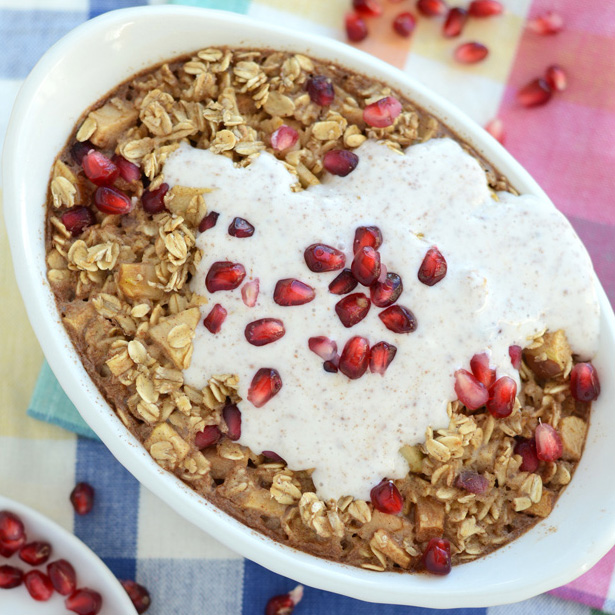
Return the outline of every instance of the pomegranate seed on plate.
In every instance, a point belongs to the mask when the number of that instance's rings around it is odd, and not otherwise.
[[[323,366],[324,370],[329,373],[337,373],[339,370],[337,365],[332,361],[324,361]]]
[[[212,228],[216,225],[219,216],[219,212],[211,211],[204,217],[200,223],[198,228],[199,232],[203,232]]]
[[[384,281],[376,281],[370,288],[370,294],[372,303],[376,306],[381,308],[388,307],[395,303],[403,291],[403,286],[402,281],[399,275],[392,272],[387,273]]]
[[[460,7],[455,7],[450,9],[444,23],[442,32],[444,37],[449,38],[456,37],[460,35],[464,27],[468,17],[467,11]]]
[[[381,268],[380,255],[378,251],[371,247],[367,246],[362,248],[356,253],[351,266],[352,273],[359,283],[365,286],[370,286],[377,281],[380,275]]]
[[[317,75],[307,80],[306,89],[312,102],[321,106],[327,106],[331,104],[335,97],[334,88],[330,79],[323,75]]]
[[[509,354],[513,368],[518,369],[520,368],[522,359],[522,350],[520,346],[516,345],[511,345],[509,348]]]
[[[567,75],[563,68],[558,65],[552,65],[547,68],[545,75],[545,79],[553,91],[561,92],[567,89]]]
[[[402,12],[395,17],[393,21],[393,28],[395,32],[401,36],[406,38],[410,36],[415,29],[416,21],[415,17],[409,12]]]
[[[552,89],[544,78],[538,78],[531,81],[517,92],[517,100],[524,106],[529,108],[546,104],[550,99],[552,95]]]
[[[20,518],[14,513],[4,510],[6,511],[0,511],[0,541],[13,541],[22,539],[25,535],[25,530],[24,525]]]
[[[342,298],[335,306],[335,310],[344,327],[349,328],[355,325],[366,317],[370,308],[370,301],[364,293],[353,293]]]
[[[313,288],[297,279],[289,278],[277,281],[274,291],[274,302],[281,306],[293,306],[302,305],[311,302],[315,297],[315,292]]]
[[[394,123],[395,119],[400,115],[402,108],[401,104],[394,96],[388,96],[366,106],[363,110],[363,119],[368,126],[382,128],[390,126]]]
[[[337,176],[344,177],[353,171],[357,167],[359,159],[357,155],[351,151],[340,149],[334,149],[326,152],[323,157],[323,165],[326,170],[332,174]]]
[[[0,555],[6,558],[9,558],[22,548],[21,547],[26,543],[26,535],[24,534],[18,539],[10,541],[4,541],[0,540]]]
[[[286,125],[282,125],[273,132],[270,139],[272,148],[277,151],[282,151],[287,149],[296,144],[299,138],[298,132],[293,128]]]
[[[278,371],[272,368],[260,368],[253,378],[249,387],[247,398],[255,407],[259,408],[264,405],[279,392],[283,384]]]
[[[38,570],[31,570],[25,574],[23,578],[27,591],[34,600],[39,601],[46,601],[50,599],[54,591],[53,586],[48,576]]]
[[[459,400],[466,408],[472,411],[476,410],[486,404],[489,397],[488,389],[476,378],[469,372],[463,369],[455,371],[455,383],[454,388]]]
[[[241,412],[235,404],[228,404],[223,408],[222,415],[227,427],[227,437],[232,440],[235,441],[239,439],[241,435]]]
[[[384,480],[373,488],[370,493],[370,498],[373,505],[378,511],[388,514],[396,515],[401,512],[403,505],[403,499],[398,489],[392,480]]]
[[[91,512],[94,502],[95,492],[93,487],[89,484],[85,482],[78,482],[70,494],[70,500],[76,513],[80,515],[85,515]]]
[[[233,290],[239,287],[246,275],[245,269],[242,264],[226,261],[217,261],[212,264],[206,276],[206,284],[207,290],[211,293],[219,291]]]
[[[488,48],[484,45],[478,42],[468,42],[460,45],[454,50],[454,57],[456,61],[466,64],[472,64],[477,63],[483,60],[488,56],[489,52]]]
[[[488,388],[496,381],[496,370],[491,368],[490,369],[489,357],[487,353],[480,353],[473,356],[470,362],[471,371],[478,380]]]
[[[216,425],[208,425],[203,428],[203,430],[195,434],[195,446],[200,450],[216,444],[222,436],[222,433]]]
[[[235,217],[229,225],[228,230],[229,235],[239,238],[246,238],[250,237],[254,234],[255,228],[251,223],[244,219],[240,217]]]
[[[113,187],[107,186],[103,186],[97,188],[94,194],[94,203],[99,211],[112,215],[119,215],[127,213],[132,209],[132,201],[125,193]]]
[[[103,601],[101,595],[97,592],[88,588],[79,588],[65,600],[65,605],[68,610],[78,614],[79,615],[96,615],[101,611]]]
[[[378,227],[374,226],[361,226],[356,229],[353,244],[353,253],[356,254],[362,247],[371,247],[377,250],[382,245],[383,241],[382,233]]]
[[[81,165],[84,157],[91,151],[95,149],[94,145],[89,141],[80,142],[76,141],[72,146],[70,152],[73,159],[77,164]]]
[[[51,546],[48,542],[40,541],[34,541],[27,544],[22,547],[19,552],[19,558],[26,563],[32,566],[38,566],[45,563],[48,560],[51,553]]]
[[[521,438],[515,443],[514,454],[520,455],[522,458],[522,463],[519,468],[520,471],[534,473],[538,468],[539,464],[539,460],[537,455],[536,442],[534,438],[529,439]]]
[[[2,565],[0,568],[0,589],[11,589],[20,586],[23,581],[23,574],[22,570],[16,567],[8,565]]]
[[[473,0],[468,7],[468,14],[473,17],[483,18],[498,15],[503,13],[504,9],[503,5],[498,0]]]
[[[286,464],[286,462],[281,456],[276,453],[272,451],[262,451],[262,455],[271,461]]]
[[[131,580],[124,580],[119,581],[129,596],[138,614],[141,615],[147,611],[151,603],[151,598],[147,589],[143,586]]]
[[[264,318],[250,323],[245,328],[244,333],[247,341],[251,344],[258,347],[273,343],[285,335],[285,329],[282,321],[274,318]]]
[[[312,244],[305,250],[304,255],[305,261],[309,269],[314,272],[319,273],[327,272],[342,269],[345,264],[345,256],[343,252],[325,244]]]
[[[248,282],[241,288],[241,293],[244,304],[248,307],[255,307],[257,300],[259,294],[260,286],[259,278],[255,278],[255,279]]]
[[[383,11],[382,5],[380,4],[379,0],[352,0],[352,4],[354,9],[361,15],[369,17],[376,17],[381,15]]]
[[[508,416],[512,413],[514,407],[517,389],[515,381],[511,378],[507,376],[501,376],[489,389],[489,398],[486,404],[486,407],[489,413],[496,418],[504,418]]]
[[[324,336],[318,336],[316,337],[312,337],[308,339],[308,343],[309,349],[325,361],[331,361],[337,357],[337,343],[334,341]]]
[[[446,575],[450,573],[451,569],[451,564],[450,543],[447,539],[441,538],[432,538],[429,542],[422,556],[422,561],[426,570],[432,574],[439,575]]]
[[[353,12],[346,14],[345,21],[345,28],[348,39],[353,42],[359,42],[365,39],[368,35],[368,30],[364,19],[358,14]]]
[[[559,14],[552,12],[548,12],[528,21],[527,25],[530,30],[540,35],[551,35],[559,33],[563,29],[564,23],[563,18]]]
[[[119,176],[119,170],[116,164],[112,162],[109,158],[102,153],[96,150],[90,150],[83,158],[81,164],[83,168],[84,172],[88,179],[99,186],[112,185]]]
[[[417,329],[417,321],[414,315],[410,310],[403,306],[397,305],[392,305],[381,312],[378,316],[387,328],[388,329],[396,333],[410,333]]]
[[[536,451],[538,459],[545,461],[555,461],[560,458],[563,452],[563,446],[560,434],[549,424],[545,423],[540,423],[535,430]]]
[[[500,118],[494,118],[488,122],[485,126],[485,130],[492,136],[500,143],[503,144],[505,139],[504,124]]]
[[[53,562],[47,565],[47,573],[54,588],[60,595],[67,596],[74,592],[76,588],[76,573],[73,566],[66,560],[61,559]]]
[[[462,471],[456,478],[454,483],[455,487],[459,488],[478,495],[485,495],[489,489],[489,481],[485,476],[473,471]]]
[[[205,318],[203,322],[204,326],[213,334],[217,334],[220,330],[227,316],[227,311],[224,307],[219,304],[215,304],[212,309],[209,313]]]
[[[600,393],[600,385],[597,371],[591,363],[578,363],[573,368],[570,375],[570,389],[573,398],[579,401],[588,402],[596,400]]]
[[[303,586],[299,585],[296,588],[287,594],[277,595],[270,598],[265,607],[265,615],[292,615],[294,608],[301,600],[303,596]]]
[[[417,0],[416,7],[419,12],[423,15],[428,17],[441,16],[447,12],[448,8],[446,2],[443,0]]]
[[[339,360],[338,369],[350,379],[357,379],[364,375],[368,367],[370,351],[369,343],[367,339],[359,336],[354,336],[345,345]]]
[[[150,191],[149,190],[144,192],[141,197],[142,205],[145,212],[152,215],[159,213],[165,210],[165,205],[164,198],[169,189],[169,185],[166,183],[162,183],[156,190]]]
[[[372,346],[370,353],[370,357],[369,368],[372,373],[377,373],[383,376],[388,367],[392,362],[397,352],[397,347],[384,341],[382,341]]]
[[[329,290],[332,294],[341,295],[349,293],[357,287],[358,282],[352,274],[351,269],[344,269],[328,286]]]
[[[120,155],[116,154],[112,156],[111,160],[117,167],[119,171],[119,175],[126,181],[130,183],[137,181],[141,178],[141,172],[139,167],[135,164],[129,161]]]
[[[65,211],[61,216],[61,221],[73,237],[79,235],[88,227],[96,223],[96,218],[93,212],[90,208],[83,206],[76,206]]]
[[[429,286],[433,286],[443,279],[446,275],[447,271],[447,263],[444,257],[436,246],[432,246],[427,252],[418,271],[418,280]]]

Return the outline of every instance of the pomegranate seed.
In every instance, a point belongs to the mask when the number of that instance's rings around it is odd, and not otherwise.
[[[102,153],[96,150],[90,150],[83,158],[81,163],[85,174],[92,182],[99,186],[112,185],[119,176],[119,168],[109,158]]]
[[[91,151],[95,149],[93,144],[89,141],[82,142],[75,142],[71,148],[70,152],[73,159],[77,164],[81,165],[84,157]]]
[[[495,16],[503,13],[504,8],[500,2],[496,0],[473,0],[468,7],[468,14],[473,17],[481,18]]]
[[[336,363],[332,361],[324,361],[323,366],[324,370],[329,373],[337,373],[339,370],[338,365],[334,364]]]
[[[111,160],[117,167],[119,171],[119,175],[126,181],[130,183],[137,181],[141,178],[141,172],[139,167],[135,164],[129,161],[122,156],[117,154],[112,156]]]
[[[235,404],[228,404],[223,408],[222,415],[227,427],[227,437],[232,440],[235,441],[239,439],[241,435],[241,412]]]
[[[596,400],[600,393],[600,385],[597,371],[591,363],[578,363],[572,369],[570,377],[570,389],[573,398],[579,401],[588,402]]]
[[[353,293],[342,298],[335,306],[335,310],[344,327],[349,328],[355,325],[366,317],[370,308],[370,300],[362,293]]]
[[[564,23],[563,18],[559,14],[552,12],[548,12],[528,21],[527,25],[530,30],[540,35],[551,35],[559,33],[563,29]]]
[[[97,188],[94,194],[94,203],[98,210],[104,213],[112,215],[119,215],[128,213],[132,208],[132,201],[125,193],[113,187],[104,186]]]
[[[353,7],[360,15],[368,17],[376,17],[381,15],[383,11],[382,6],[378,0],[352,0]]]
[[[561,92],[567,89],[567,74],[560,66],[556,65],[552,65],[547,68],[545,75],[545,79],[553,91]]]
[[[500,143],[503,144],[505,140],[505,135],[503,121],[499,118],[494,118],[485,125],[485,130],[492,136]]]
[[[522,359],[522,350],[520,346],[516,345],[511,345],[509,348],[509,354],[513,368],[518,369],[520,368]]]
[[[296,588],[287,594],[277,595],[269,599],[265,608],[265,615],[291,615],[295,607],[301,600],[303,596],[303,586],[299,585]]]
[[[22,539],[25,535],[25,530],[24,525],[20,518],[15,514],[9,511],[0,511],[0,540],[4,542],[14,541]]]
[[[390,306],[397,301],[403,290],[402,280],[398,274],[391,272],[386,274],[386,277],[384,281],[376,281],[370,288],[370,294],[372,302],[375,306],[382,308]]]
[[[70,495],[70,500],[76,513],[79,515],[85,515],[91,512],[94,502],[95,492],[92,486],[85,482],[79,482],[74,488]]]
[[[401,36],[406,38],[410,36],[414,30],[416,24],[416,20],[414,16],[409,12],[403,12],[397,15],[393,21],[393,28],[395,32]]]
[[[226,261],[217,261],[212,264],[206,276],[206,284],[207,290],[211,293],[219,291],[233,290],[239,287],[246,275],[245,269],[242,264]]]
[[[271,461],[286,464],[286,462],[281,456],[276,453],[272,451],[262,451],[262,455]]]
[[[92,210],[84,206],[77,206],[69,209],[61,215],[61,221],[72,236],[78,236],[88,227],[96,223],[96,219]]]
[[[272,368],[260,368],[253,378],[248,391],[248,399],[255,407],[259,408],[264,405],[279,392],[282,387],[282,381],[278,371]]]
[[[352,273],[359,283],[365,286],[370,286],[377,281],[380,275],[381,268],[380,253],[373,248],[368,246],[362,248],[356,253],[351,266]]]
[[[450,542],[443,538],[432,538],[429,542],[422,556],[422,562],[428,572],[437,575],[446,575],[450,573],[451,567]]]
[[[443,0],[418,0],[416,4],[417,10],[423,15],[429,17],[440,16],[444,15],[447,11],[447,3]]]
[[[341,295],[347,294],[356,288],[358,282],[354,277],[350,269],[344,269],[328,286],[329,290],[332,294]]]
[[[147,589],[143,586],[131,580],[122,580],[120,582],[130,598],[136,610],[139,615],[147,611],[151,603],[151,598]]]
[[[67,596],[74,592],[76,588],[76,574],[73,566],[67,561],[67,560],[61,559],[47,564],[47,573],[54,588],[60,595]]]
[[[215,425],[209,425],[204,427],[202,431],[196,433],[195,438],[195,446],[200,450],[206,448],[215,444],[220,440],[222,433],[219,428]]]
[[[34,541],[23,546],[20,551],[19,554],[20,559],[31,566],[38,566],[45,563],[49,558],[52,549],[50,544],[43,541]]]
[[[534,438],[529,439],[521,438],[515,443],[514,454],[520,455],[522,459],[522,463],[518,470],[532,473],[536,471],[539,465],[539,460],[537,455],[536,442]]]
[[[393,305],[382,311],[378,316],[380,319],[388,329],[396,333],[410,333],[417,329],[417,321],[413,313],[408,309],[402,306],[397,305]]]
[[[34,600],[39,601],[46,601],[50,599],[54,591],[53,586],[48,576],[38,570],[31,570],[25,574],[23,578],[27,591]]]
[[[483,406],[487,403],[489,396],[488,389],[476,378],[470,373],[463,369],[455,371],[455,383],[454,388],[459,400],[467,409],[473,411]]]
[[[211,211],[204,217],[200,223],[198,228],[199,232],[203,232],[212,228],[216,225],[219,216],[219,212]]]
[[[322,336],[318,336],[316,337],[312,337],[308,339],[308,343],[309,349],[325,361],[331,361],[337,357],[337,343],[329,338]]]
[[[373,346],[370,351],[370,357],[369,368],[372,373],[377,373],[383,376],[388,367],[395,357],[397,350],[396,346],[383,341],[381,341]]]
[[[560,434],[549,424],[545,423],[539,423],[535,430],[536,452],[538,459],[549,462],[554,461],[560,458],[563,452],[563,446]]]
[[[388,96],[366,106],[363,110],[363,119],[368,126],[382,128],[390,126],[394,123],[395,119],[400,115],[402,108],[401,104],[395,97]]]
[[[325,244],[312,244],[305,250],[304,255],[305,261],[309,269],[314,272],[320,273],[342,269],[345,264],[345,256],[343,252]]]
[[[246,220],[239,217],[235,217],[229,226],[228,231],[229,235],[239,238],[244,238],[251,237],[254,233],[255,229],[253,225]]]
[[[469,64],[477,63],[483,60],[488,56],[489,52],[488,48],[483,44],[476,42],[468,42],[458,46],[454,52],[454,59],[460,63]]]
[[[285,329],[282,321],[274,318],[264,318],[247,324],[244,332],[246,339],[249,343],[255,346],[263,346],[275,342],[285,335]]]
[[[388,514],[396,515],[401,512],[403,505],[403,499],[398,489],[392,480],[384,480],[373,488],[370,493],[370,498],[374,508],[381,512]]]
[[[312,102],[321,106],[329,106],[333,101],[335,96],[333,84],[329,78],[323,75],[316,75],[308,80],[306,84],[306,89]]]
[[[145,191],[142,195],[141,199],[143,208],[146,213],[153,215],[161,212],[165,210],[165,206],[164,197],[169,189],[169,185],[167,183],[163,183],[156,190],[150,191]]]
[[[217,334],[220,330],[227,316],[227,310],[219,304],[215,304],[213,308],[205,318],[203,322],[204,326],[213,334]]]
[[[478,495],[485,495],[489,489],[489,481],[485,476],[473,471],[463,471],[455,478],[455,487],[459,488]]]
[[[78,614],[79,615],[97,615],[102,607],[102,596],[97,592],[88,588],[82,588],[77,590],[65,600],[65,605],[68,610]]]
[[[359,42],[365,39],[368,35],[368,31],[367,26],[363,18],[356,13],[352,12],[346,15],[345,22],[346,33],[349,40],[353,42]]]
[[[273,132],[270,139],[272,148],[277,151],[283,151],[295,145],[299,138],[298,132],[293,128],[286,125],[282,125]]]
[[[378,227],[374,226],[361,226],[356,229],[353,244],[353,253],[356,254],[362,247],[370,247],[376,250],[382,245],[383,241],[382,233]]]
[[[297,279],[290,278],[277,281],[274,291],[274,302],[281,306],[293,306],[302,305],[311,302],[315,297],[315,292],[313,288]]]
[[[242,300],[247,307],[254,307],[256,304],[259,292],[260,287],[259,278],[255,278],[255,279],[246,283],[241,289]]]
[[[531,81],[517,92],[517,100],[524,106],[529,108],[546,104],[550,99],[552,95],[552,91],[551,88],[544,78],[538,78]]]
[[[481,353],[473,356],[470,362],[471,371],[478,380],[488,388],[492,386],[496,380],[496,370],[489,367],[489,356],[485,353]]]
[[[339,360],[339,370],[350,379],[358,379],[366,372],[369,363],[370,349],[368,340],[364,337],[356,336],[350,339],[345,345]]]
[[[501,376],[489,389],[489,398],[486,404],[486,407],[490,414],[496,418],[504,418],[508,416],[512,413],[514,407],[517,389],[515,381],[511,378],[507,376]]]
[[[452,38],[460,35],[464,27],[468,17],[467,11],[460,7],[455,7],[451,9],[450,8],[443,26],[443,36],[447,38]]]
[[[334,149],[326,152],[323,157],[323,165],[326,170],[332,174],[337,176],[344,177],[353,171],[357,167],[359,159],[357,155],[351,151],[340,149]]]
[[[23,581],[23,573],[21,569],[8,565],[2,565],[0,568],[0,589],[11,589],[20,586]]]
[[[433,286],[443,279],[446,275],[447,271],[447,264],[444,257],[436,246],[432,246],[427,252],[418,271],[418,280],[429,286]]]
[[[6,558],[9,558],[22,548],[26,541],[26,535],[24,534],[19,539],[10,541],[0,541],[0,555]]]

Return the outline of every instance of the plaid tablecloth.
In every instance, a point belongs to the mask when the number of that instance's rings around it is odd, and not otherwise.
[[[480,40],[492,50],[487,62],[468,68],[450,61],[454,43],[439,36],[439,22],[422,19],[410,40],[397,37],[390,32],[391,16],[414,7],[410,0],[394,3],[384,0],[385,17],[369,21],[370,37],[358,46],[402,68],[462,108],[481,125],[496,116],[504,121],[507,148],[534,176],[571,221],[591,253],[596,270],[612,302],[615,298],[615,5],[612,0],[503,0],[508,12],[499,18],[470,22],[461,40]],[[0,220],[0,291],[4,300],[0,328],[0,492],[40,510],[80,537],[122,578],[134,578],[148,586],[153,596],[152,615],[261,614],[269,596],[290,590],[294,583],[243,559],[184,521],[143,487],[116,462],[100,442],[85,436],[93,434],[79,419],[47,367],[43,367],[29,411],[47,423],[25,416],[43,356],[29,327],[13,276],[4,226]],[[107,10],[148,3],[116,0],[0,0],[0,146],[12,104],[21,82],[43,52],[61,36],[80,23]],[[572,601],[545,595],[518,604],[486,609],[463,609],[449,612],[497,615],[525,615],[544,614],[589,615],[593,608],[615,613],[614,550],[591,571],[554,594]],[[191,0],[182,3],[232,10],[301,30],[309,30],[344,40],[342,22],[350,0]],[[424,614],[430,609],[373,605],[308,588],[296,615],[389,613]],[[554,62],[563,65],[570,75],[570,87],[544,107],[528,110],[515,103],[515,91]],[[74,516],[67,498],[76,480],[94,484],[98,495],[94,513],[82,518]],[[526,18],[556,8],[565,19],[565,30],[556,36],[540,37],[525,29]]]

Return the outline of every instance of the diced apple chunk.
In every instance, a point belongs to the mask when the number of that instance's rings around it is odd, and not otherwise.
[[[114,98],[98,109],[90,113],[88,117],[96,123],[96,128],[94,132],[90,137],[90,141],[95,145],[104,149],[109,148],[115,145],[119,136],[134,124],[139,114],[130,102],[121,100],[122,99]]]
[[[542,496],[539,502],[532,505],[523,512],[543,518],[547,517],[550,514],[555,502],[555,496],[552,491],[543,490]]]
[[[563,330],[559,330],[553,333],[545,333],[544,338],[544,343],[538,347],[524,350],[523,355],[526,363],[538,378],[543,379],[553,378],[562,374],[571,358],[571,349],[569,345],[565,334]]]
[[[411,562],[411,559],[407,552],[397,544],[389,533],[383,530],[377,530],[374,534],[370,542],[370,546],[382,552],[384,555],[403,568],[408,568]]]
[[[185,369],[189,366],[192,353],[192,343],[191,341],[194,336],[197,324],[200,320],[200,312],[199,308],[195,307],[183,311],[160,320],[160,322],[149,330],[149,334],[152,340],[159,345],[174,363],[178,369]],[[178,339],[186,341],[186,344],[178,343]]]
[[[405,458],[409,465],[410,472],[416,473],[420,473],[422,469],[424,455],[420,450],[418,446],[405,445],[401,447],[400,452],[404,458]]]
[[[174,186],[165,196],[164,201],[168,210],[177,215],[181,216],[189,223],[196,226],[206,214],[206,209],[205,202],[202,195],[210,190],[203,188],[192,188],[181,186]]]
[[[576,461],[580,459],[582,452],[587,429],[587,425],[585,421],[575,416],[570,416],[565,418],[561,421],[559,429],[562,440],[563,448],[563,459],[567,460]]]
[[[124,263],[119,266],[118,284],[122,292],[128,297],[139,300],[160,300],[164,294],[163,290],[155,286],[158,281],[155,269],[155,265],[151,263]]]
[[[425,541],[435,537],[441,537],[444,527],[445,509],[443,504],[432,498],[428,497],[418,499],[416,506],[416,536],[418,541]]]

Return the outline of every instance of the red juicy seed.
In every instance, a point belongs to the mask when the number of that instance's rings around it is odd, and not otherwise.
[[[452,38],[460,35],[464,27],[468,17],[466,10],[460,7],[456,7],[449,10],[448,14],[444,23],[442,33],[447,38]]]
[[[384,374],[396,355],[397,349],[394,345],[381,341],[373,346],[370,351],[370,357],[369,368],[372,373]]]
[[[325,244],[312,244],[305,250],[304,255],[305,261],[309,269],[314,272],[320,273],[342,269],[344,267],[346,258],[343,252]]]
[[[259,408],[264,405],[279,392],[282,387],[282,381],[278,371],[272,368],[260,368],[253,378],[248,391],[248,399],[255,407]]]
[[[396,333],[410,333],[417,329],[417,320],[413,313],[408,309],[402,306],[397,305],[393,305],[382,311],[378,316],[387,328],[388,329]]]
[[[0,589],[11,589],[17,587],[23,583],[23,572],[18,568],[8,565],[2,565],[0,568]]]
[[[570,388],[573,398],[579,401],[588,402],[596,400],[600,393],[600,385],[597,371],[591,363],[578,363],[572,369],[570,377]]]
[[[224,407],[222,414],[227,427],[227,437],[234,441],[239,439],[241,435],[241,412],[235,404],[229,404]]]
[[[106,186],[97,188],[94,194],[94,203],[99,211],[112,215],[119,215],[127,213],[132,209],[132,201],[125,193],[113,187]]]
[[[323,366],[324,370],[329,373],[337,373],[339,370],[338,365],[334,364],[336,363],[332,361],[324,361]]]
[[[393,30],[401,36],[406,38],[410,36],[414,30],[416,24],[416,20],[414,16],[409,12],[403,12],[396,16],[393,22]]]
[[[390,480],[384,480],[370,491],[370,498],[374,508],[383,513],[395,515],[401,512],[403,505],[403,499],[396,485]]]
[[[368,340],[364,337],[356,336],[347,341],[339,360],[339,370],[350,379],[359,379],[366,371],[369,364],[370,349]]]
[[[76,588],[76,574],[74,568],[67,560],[62,559],[52,562],[47,565],[47,573],[54,588],[60,595],[67,596],[74,592]]]
[[[457,47],[454,52],[454,56],[455,60],[461,63],[470,64],[477,63],[483,60],[488,56],[489,52],[488,48],[483,44],[476,42],[467,42]]]
[[[20,551],[19,554],[20,559],[31,566],[38,566],[45,563],[49,558],[52,549],[49,543],[42,541],[34,541],[23,546]]]
[[[102,596],[97,592],[88,588],[82,588],[77,590],[65,600],[65,605],[68,610],[78,614],[79,615],[97,615],[100,611],[102,607]]]
[[[212,211],[204,217],[200,223],[198,228],[199,232],[203,232],[212,228],[216,225],[219,216],[219,212]]]
[[[61,221],[72,236],[78,236],[88,227],[96,223],[96,218],[92,210],[84,206],[76,206],[65,211],[61,216]]]
[[[337,357],[337,345],[335,341],[323,336],[318,336],[309,338],[308,343],[309,349],[325,361],[331,361]]]
[[[419,12],[423,15],[428,17],[441,16],[445,14],[448,8],[446,2],[443,0],[417,0],[416,7]]]
[[[169,184],[163,183],[160,187],[152,191],[146,191],[143,193],[141,198],[144,211],[149,214],[156,214],[165,210],[164,196],[165,196],[169,189]]]
[[[9,558],[22,548],[26,541],[26,537],[24,533],[19,539],[10,541],[0,541],[0,554],[4,557]]]
[[[472,411],[476,410],[486,404],[489,397],[489,391],[481,382],[470,373],[463,369],[455,371],[455,383],[454,388],[459,400],[466,408]]]
[[[290,278],[277,281],[274,291],[274,302],[281,306],[293,306],[302,305],[311,302],[315,297],[315,292],[313,288],[298,280]]]
[[[468,7],[468,12],[470,16],[479,18],[495,16],[503,13],[504,9],[503,5],[498,0],[473,0]]]
[[[267,603],[265,610],[265,615],[289,615],[293,612],[294,604],[288,594],[273,596]]]
[[[539,465],[539,460],[537,455],[536,442],[534,438],[528,439],[522,438],[517,441],[514,450],[514,454],[520,455],[522,458],[522,463],[518,470],[532,473],[536,471]]]
[[[23,580],[28,592],[33,599],[37,601],[46,601],[50,599],[54,591],[53,586],[48,576],[38,570],[31,570],[24,575]]]
[[[561,92],[567,89],[567,74],[560,66],[556,65],[552,65],[547,68],[545,75],[545,79],[553,91],[557,91]]]
[[[131,580],[122,580],[121,583],[123,587],[129,596],[138,614],[141,615],[147,611],[151,603],[151,598],[147,589],[143,586]]]
[[[227,316],[227,310],[219,304],[215,304],[213,308],[205,318],[203,322],[204,326],[213,334],[217,334],[220,330]]]
[[[496,379],[496,370],[489,367],[489,356],[485,353],[481,353],[473,356],[470,362],[470,366],[473,374],[478,380],[488,388],[492,386]]]
[[[272,148],[277,151],[282,151],[291,147],[297,143],[299,136],[298,132],[293,128],[286,125],[282,125],[272,133],[270,140]]]
[[[552,91],[551,88],[545,79],[539,78],[531,81],[517,92],[517,100],[524,106],[529,108],[546,104],[550,99],[552,95]]]
[[[335,306],[335,310],[342,324],[347,328],[352,327],[365,318],[369,311],[370,307],[370,300],[362,293],[353,293],[342,298]]]
[[[379,252],[368,246],[362,248],[356,253],[351,266],[352,273],[359,283],[365,286],[370,286],[377,281],[380,275],[381,267],[380,256]]]
[[[397,301],[403,290],[402,280],[398,274],[391,272],[386,274],[386,278],[383,282],[377,281],[370,287],[370,294],[372,302],[375,306],[382,308],[390,306]]]
[[[379,16],[382,14],[383,10],[382,6],[378,0],[352,0],[352,4],[354,9],[361,15],[369,17],[375,16]]]
[[[374,127],[381,128],[391,126],[400,114],[402,109],[401,103],[395,98],[391,96],[388,96],[366,106],[363,110],[363,119],[367,125]]]
[[[24,525],[20,518],[15,514],[9,511],[0,511],[0,541],[14,541],[22,539],[25,535],[25,530]]]
[[[536,451],[538,459],[549,462],[554,461],[560,458],[563,452],[563,446],[560,434],[549,424],[545,423],[540,423],[535,430]]]
[[[451,564],[450,545],[449,541],[443,538],[432,538],[429,542],[422,556],[422,562],[428,572],[437,575],[446,575],[450,573],[451,569]]]
[[[436,246],[432,246],[427,252],[418,271],[418,280],[429,286],[433,286],[443,279],[446,275],[447,271],[447,264],[444,257]]]
[[[203,449],[213,445],[219,441],[222,435],[222,433],[218,427],[214,425],[209,425],[204,427],[202,431],[196,433],[195,438],[195,446],[199,449]]]
[[[253,225],[246,220],[239,217],[235,217],[229,226],[228,231],[229,235],[239,238],[244,238],[251,237],[254,233],[255,229]]]
[[[497,418],[504,418],[508,416],[512,413],[514,407],[517,389],[515,381],[511,378],[507,376],[501,376],[489,389],[489,398],[486,404],[487,409],[491,415]]]
[[[283,463],[286,464],[286,462],[281,456],[276,453],[272,451],[262,451],[262,453],[261,454],[269,460],[275,462]]]
[[[349,293],[357,286],[358,282],[354,277],[350,269],[344,269],[328,286],[329,290],[332,294],[341,295]]]
[[[274,318],[265,318],[249,323],[245,329],[245,336],[248,342],[255,346],[263,346],[275,342],[285,335],[285,329],[282,321]]]
[[[505,140],[504,124],[500,118],[494,118],[485,125],[485,130],[499,142],[503,144]]]
[[[359,159],[356,154],[347,150],[335,149],[326,152],[323,157],[323,165],[326,170],[334,175],[345,177],[357,167]]]
[[[333,102],[335,95],[333,85],[329,78],[323,75],[316,75],[308,80],[306,84],[306,89],[312,102],[321,106],[328,106]]]
[[[564,25],[563,18],[559,14],[552,12],[548,12],[544,14],[528,21],[527,28],[540,35],[551,35],[556,34],[562,30]]]
[[[80,515],[86,515],[91,511],[94,503],[95,492],[92,486],[84,482],[79,482],[70,494],[70,500],[76,513]]]
[[[353,253],[357,253],[362,247],[371,247],[377,250],[382,245],[383,241],[382,233],[378,227],[374,226],[361,226],[356,229],[353,244]]]
[[[233,290],[239,287],[246,275],[245,269],[242,264],[225,261],[218,261],[212,264],[206,276],[206,284],[207,290],[211,293],[219,291]]]
[[[511,345],[509,348],[509,354],[511,361],[512,366],[517,370],[520,368],[522,359],[522,350],[520,346],[516,345]]]
[[[120,176],[126,181],[130,183],[137,181],[141,178],[141,172],[139,167],[122,156],[116,154],[110,159],[118,168]]]
[[[119,170],[116,164],[112,162],[109,158],[100,152],[95,150],[90,150],[83,158],[81,163],[85,174],[92,182],[99,186],[112,185],[119,176]]]
[[[84,157],[92,150],[95,149],[93,144],[89,141],[82,142],[75,142],[71,148],[70,152],[73,159],[77,164],[81,165]]]
[[[345,26],[348,39],[353,42],[359,42],[365,39],[368,35],[367,25],[362,17],[356,13],[352,12],[347,14],[345,18]]]
[[[241,289],[242,300],[247,307],[255,307],[259,293],[260,285],[259,278],[255,278],[255,279],[251,281],[246,283]]]
[[[455,483],[455,487],[459,488],[478,495],[485,495],[489,489],[489,481],[485,476],[473,471],[462,471],[456,478]]]

